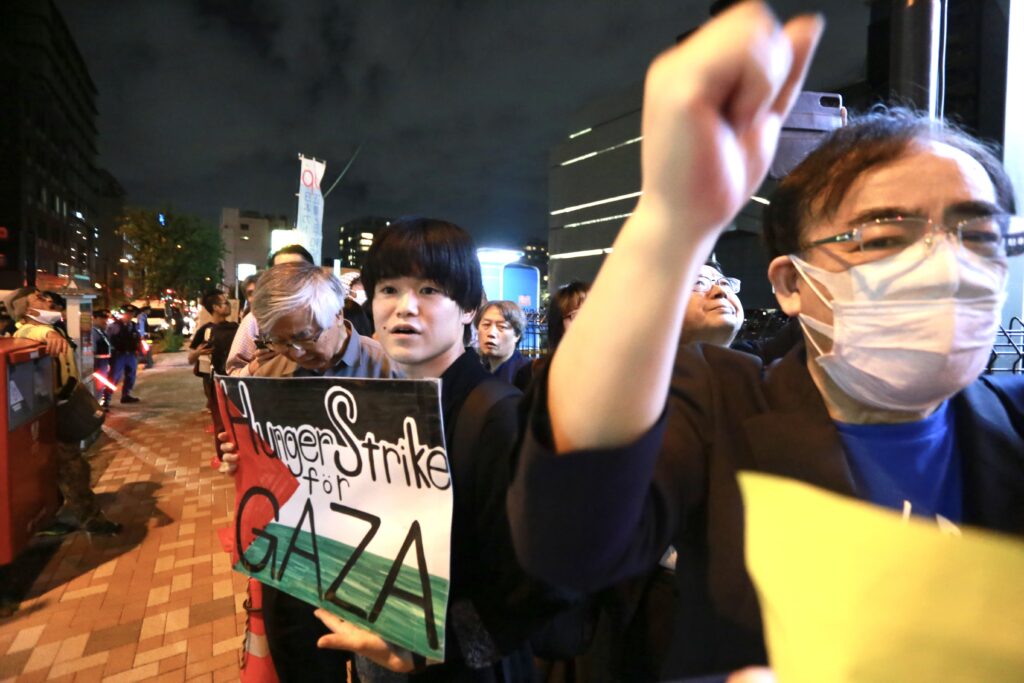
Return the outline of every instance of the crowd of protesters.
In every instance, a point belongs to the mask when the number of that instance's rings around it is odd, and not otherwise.
[[[1024,250],[1009,179],[991,148],[952,126],[897,107],[849,118],[781,182],[764,214],[770,281],[790,324],[772,340],[735,342],[744,318],[740,282],[712,255],[717,238],[763,180],[782,123],[801,85],[823,25],[817,17],[799,17],[782,26],[761,3],[741,3],[656,60],[648,72],[644,104],[642,196],[592,285],[575,281],[553,292],[548,308],[548,353],[534,360],[519,350],[526,326],[523,310],[512,301],[485,301],[475,246],[467,231],[445,220],[409,218],[393,221],[376,235],[362,270],[337,277],[296,245],[273,254],[264,273],[244,284],[246,304],[240,324],[228,323],[230,305],[219,291],[202,297],[212,321],[196,330],[188,354],[202,380],[217,434],[217,466],[229,476],[246,467],[219,422],[212,375],[441,379],[441,409],[453,485],[450,586],[444,663],[431,662],[284,593],[264,587],[263,606],[270,657],[281,681],[546,681],[771,680],[758,598],[744,564],[745,529],[737,473],[741,469],[779,474],[886,508],[1024,536],[1024,380],[982,376],[1005,296],[1008,258]],[[130,401],[136,363],[129,315],[108,325],[94,325],[94,342]],[[68,342],[55,329],[58,303],[34,293],[21,334],[43,341],[61,358]],[[83,503],[77,524],[103,525],[103,514]],[[651,305],[624,305],[623,292],[637,292]]]
[[[780,125],[799,87],[822,26],[816,18],[800,17],[783,27],[759,4],[744,2],[653,63],[645,93],[643,195],[593,286],[575,282],[553,293],[548,312],[550,354],[532,361],[519,351],[525,317],[514,301],[481,302],[479,269],[468,233],[444,220],[396,220],[376,236],[363,271],[341,282],[308,264],[275,265],[256,282],[251,339],[264,339],[265,352],[240,351],[236,371],[252,374],[283,355],[302,373],[350,376],[440,377],[455,496],[452,530],[452,588],[445,663],[430,663],[328,613],[293,604],[267,614],[271,655],[283,680],[339,680],[350,661],[349,680],[680,680],[690,676],[770,681],[767,660],[758,601],[743,564],[744,527],[736,473],[739,469],[776,472],[885,507],[1018,534],[1024,533],[1024,384],[1017,378],[981,377],[1003,300],[1007,258],[1022,249],[1008,177],[989,148],[952,126],[896,108],[849,119],[781,183],[767,211],[765,230],[772,258],[768,276],[791,323],[773,340],[735,342],[744,318],[740,282],[710,255],[718,236],[763,178]],[[370,342],[344,323],[346,310],[370,311],[378,361],[361,364],[349,344]],[[487,418],[468,441],[457,435],[471,413],[483,410]],[[622,306],[622,292],[640,289],[654,306]],[[228,472],[242,466],[231,443],[223,444]],[[367,300],[340,304],[357,281]],[[317,278],[330,282],[331,297],[313,295]],[[690,85],[686,97],[672,95],[682,74]],[[864,329],[887,337],[879,349]],[[477,347],[465,347],[474,325]]]

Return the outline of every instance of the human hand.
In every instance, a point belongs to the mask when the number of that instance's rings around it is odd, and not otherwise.
[[[642,122],[642,195],[636,210],[652,210],[676,222],[684,221],[696,240],[717,234],[734,216],[762,182],[774,153],[781,126],[802,86],[809,62],[824,27],[820,17],[805,15],[790,20],[783,28],[764,2],[743,2],[718,16],[678,46],[660,55],[647,71]]]
[[[337,617],[323,609],[318,609],[313,613],[333,632],[320,638],[317,643],[318,648],[344,650],[356,653],[391,671],[406,673],[414,670],[414,663],[410,652],[386,642],[379,636]]]
[[[762,667],[749,667],[732,674],[726,681],[726,683],[776,683],[777,679],[771,669]]]
[[[277,352],[270,349],[259,349],[256,354],[248,363],[248,371],[250,375],[255,375],[259,368],[270,360],[278,355]]]
[[[221,432],[217,434],[217,439],[221,444],[221,464],[219,468],[219,472],[233,476],[237,470],[239,457],[236,444],[230,441],[231,437],[227,432]]]
[[[45,342],[48,355],[52,357],[56,357],[64,354],[68,347],[67,342],[61,334],[55,331],[49,331],[45,337]]]

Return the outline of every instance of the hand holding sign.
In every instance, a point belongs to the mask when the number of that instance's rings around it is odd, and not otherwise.
[[[405,673],[413,671],[414,665],[411,653],[407,650],[390,645],[379,636],[343,620],[322,609],[318,609],[314,613],[333,633],[322,637],[316,642],[319,648],[343,650],[356,653],[391,671]]]

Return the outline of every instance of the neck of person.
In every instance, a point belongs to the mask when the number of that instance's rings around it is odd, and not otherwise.
[[[327,367],[334,367],[338,363],[345,352],[351,336],[343,319],[340,319],[337,324],[337,340],[334,353]]]
[[[212,315],[211,319],[214,324],[219,324],[225,322],[228,318],[228,314],[221,314],[217,313]]]
[[[513,356],[515,352],[515,348],[514,347],[512,353],[504,357],[500,357],[490,356],[485,358],[486,363],[491,373],[495,372],[499,367]]]
[[[439,378],[451,365],[463,355],[465,349],[460,338],[455,344],[436,356],[423,362],[414,365],[402,364],[402,368],[408,378],[413,379]]]
[[[932,414],[942,404],[942,400],[921,410],[897,411],[880,408],[865,404],[852,397],[840,388],[817,362],[819,355],[813,344],[806,343],[807,367],[812,379],[822,397],[829,415],[833,420],[849,424],[894,424],[920,421]],[[824,339],[819,334],[815,341],[831,344],[830,340]]]
[[[734,339],[738,331],[731,328],[713,328],[713,327],[693,329],[693,326],[687,327],[684,326],[680,339],[680,345],[692,343],[702,343],[725,348],[730,346]]]

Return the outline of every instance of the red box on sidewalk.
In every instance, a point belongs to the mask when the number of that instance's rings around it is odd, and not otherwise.
[[[42,344],[26,339],[0,338],[0,564],[8,564],[27,545],[33,534],[51,522],[59,504],[55,452],[56,436],[53,365]]]

